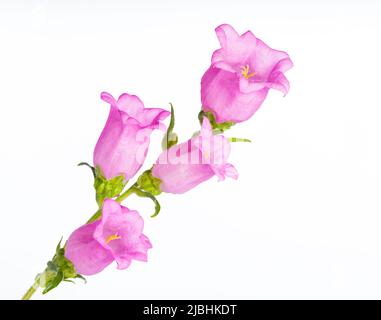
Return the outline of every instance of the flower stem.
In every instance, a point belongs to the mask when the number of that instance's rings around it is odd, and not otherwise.
[[[37,279],[34,283],[28,290],[24,295],[22,298],[22,300],[30,300],[30,299],[36,291],[39,286],[38,280]]]
[[[94,213],[91,217],[86,223],[88,224],[95,221],[96,220],[101,216],[101,212],[102,212],[100,208],[96,213]]]
[[[137,184],[138,183],[134,183],[132,186],[123,193],[116,198],[115,200],[120,203],[124,200],[130,195],[133,193],[135,193],[136,188]]]

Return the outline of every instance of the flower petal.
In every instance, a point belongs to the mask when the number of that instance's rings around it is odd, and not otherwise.
[[[101,99],[110,104],[111,105],[117,106],[116,105],[117,103],[115,99],[110,93],[106,92],[102,92],[101,95]]]
[[[284,97],[288,93],[290,85],[288,80],[281,71],[277,73],[275,73],[270,76],[269,82],[266,83],[266,86],[269,88],[275,89],[281,91],[284,95]]]
[[[142,126],[156,126],[161,123],[159,122],[167,118],[170,114],[170,112],[166,110],[158,108],[145,108],[144,111],[138,120]]]
[[[144,221],[137,211],[132,211],[127,208],[122,206],[114,200],[110,199],[106,199],[102,209],[102,219],[95,231],[94,234],[95,239],[107,250],[111,253],[118,265],[118,269],[126,269],[130,264],[132,259],[147,261],[147,250],[152,247],[147,237],[142,234],[144,226]]]
[[[140,98],[135,95],[131,95],[126,93],[122,93],[119,97],[117,102],[119,110],[123,111],[131,117],[135,118],[144,108],[144,105]]]
[[[77,273],[84,275],[92,275],[101,271],[106,267],[114,260],[112,254],[94,239],[93,234],[100,221],[96,221],[90,224],[87,224],[74,231],[69,238],[66,244],[65,251],[65,257],[72,262]]]
[[[160,187],[161,191],[169,193],[180,194],[190,190],[199,184],[209,179],[215,174],[208,164],[202,164],[202,154],[198,147],[194,143],[193,139],[178,145],[173,146],[169,149],[162,152],[152,169],[152,175],[161,180]]]
[[[278,71],[285,72],[292,67],[292,63],[289,56],[286,52],[273,49],[267,45],[259,39],[257,39],[257,47],[254,53],[250,56],[249,63],[257,74],[252,78],[256,81],[263,82],[267,82],[270,76],[273,71]]]
[[[171,115],[168,111],[158,108],[145,109],[141,100],[136,95],[122,94],[117,101],[108,92],[103,92],[100,97],[110,104],[110,111],[108,119],[94,150],[93,160],[95,167],[100,167],[102,173],[108,180],[123,174],[125,181],[133,177],[145,161],[152,131],[155,129],[165,130],[164,126],[160,121]]]
[[[201,86],[201,97],[203,110],[213,112],[218,123],[227,121],[240,122],[247,120],[256,112],[266,98],[268,91],[267,87],[251,92],[241,92],[240,87],[240,80],[235,74],[212,67],[207,70],[202,79]]]
[[[240,66],[244,65],[247,60],[256,47],[256,39],[254,35],[249,31],[241,36],[235,31],[233,27],[227,24],[223,24],[216,28],[216,33],[222,49],[217,50],[213,53],[212,60],[212,65],[229,72],[234,72],[241,67]]]
[[[236,180],[237,178],[238,180],[238,173],[236,169],[233,165],[229,163],[225,163],[225,164],[218,166],[214,166],[212,167],[219,180],[220,181],[222,181],[226,178],[224,177],[229,177]]]

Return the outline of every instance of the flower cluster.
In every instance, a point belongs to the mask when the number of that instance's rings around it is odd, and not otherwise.
[[[171,112],[160,108],[145,108],[143,103],[137,96],[124,93],[117,99],[105,91],[101,95],[101,99],[110,105],[110,112],[104,128],[95,147],[93,157],[93,165],[85,164],[91,168],[94,176],[94,185],[98,210],[87,222],[72,233],[63,247],[59,244],[54,257],[45,270],[37,276],[35,283],[23,298],[28,299],[38,287],[43,287],[46,293],[61,282],[88,275],[96,274],[115,261],[118,269],[125,269],[131,264],[132,260],[147,261],[147,251],[153,247],[147,236],[143,234],[144,220],[138,212],[120,204],[131,194],[150,199],[155,203],[155,217],[161,208],[156,197],[163,192],[177,194],[184,193],[215,176],[221,181],[226,177],[237,179],[238,173],[235,167],[228,162],[232,141],[248,140],[224,137],[223,133],[233,125],[247,120],[256,112],[265,99],[270,88],[276,89],[286,95],[289,89],[289,83],[284,74],[293,65],[287,53],[272,49],[249,31],[240,35],[229,25],[224,24],[215,29],[221,47],[213,53],[210,66],[202,77],[201,84],[201,96],[202,108],[199,114],[200,130],[189,139],[178,144],[178,138],[174,131],[174,110],[171,105]],[[136,178],[136,182],[129,184],[144,164],[150,143],[150,135],[156,128],[165,132],[162,145],[164,149],[153,165]],[[162,122],[169,117],[170,121],[168,128]]]

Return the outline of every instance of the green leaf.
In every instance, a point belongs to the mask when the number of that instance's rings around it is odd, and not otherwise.
[[[178,141],[178,137],[176,133],[173,132],[174,127],[175,123],[175,117],[174,108],[172,104],[170,102],[171,112],[171,116],[169,125],[166,133],[162,141],[162,148],[163,150],[167,150],[168,149],[174,145],[176,145]]]
[[[100,208],[102,207],[104,199],[109,198],[113,198],[119,195],[123,190],[127,182],[124,181],[124,177],[121,175],[108,180],[102,175],[101,171],[97,166],[94,183],[94,187],[96,191],[96,200]]]
[[[218,131],[215,133],[222,133],[227,130],[231,128],[235,123],[231,121],[219,123],[216,122],[215,117],[213,113],[208,111],[208,112],[201,110],[199,113],[198,118],[200,122],[200,124],[202,124],[204,117],[207,117],[209,120],[213,130]]]
[[[152,170],[150,169],[151,170],[147,170],[140,175],[138,179],[136,184],[138,188],[145,191],[150,193],[155,196],[161,194],[160,186],[161,182],[161,180],[157,178],[152,175]]]
[[[95,168],[86,162],[81,162],[77,165],[80,166],[86,166],[90,168],[92,172],[94,179],[96,176],[96,172]]]

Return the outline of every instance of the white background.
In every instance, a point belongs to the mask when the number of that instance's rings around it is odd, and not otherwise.
[[[10,1],[0,0],[0,186],[1,208],[0,233],[0,299],[18,299],[32,283],[34,277],[51,257],[57,242],[83,223],[96,210],[90,170],[76,167],[79,161],[91,161],[93,148],[108,115],[108,105],[98,98],[103,89],[117,96],[123,92],[139,95],[147,107],[166,107],[173,102],[177,111],[176,130],[184,141],[198,128],[197,115],[200,107],[199,81],[210,62],[211,53],[219,47],[213,28],[222,23],[230,23],[240,32],[250,30],[272,47],[289,53],[296,66],[286,74],[291,83],[290,94],[284,99],[281,93],[273,91],[252,119],[228,132],[229,136],[245,137],[253,140],[252,144],[234,144],[230,160],[238,169],[241,178],[218,183],[213,179],[181,196],[161,195],[162,212],[156,219],[149,218],[153,206],[148,200],[131,198],[125,205],[139,210],[146,219],[145,233],[153,243],[148,263],[134,262],[128,270],[118,271],[113,264],[100,274],[88,278],[88,284],[64,284],[47,296],[37,294],[35,298],[54,299],[127,299],[240,298],[244,299],[381,298],[381,140],[380,65],[381,7],[378,1],[229,1],[225,0],[205,1]],[[159,152],[160,133],[155,133],[146,166],[150,166]]]

